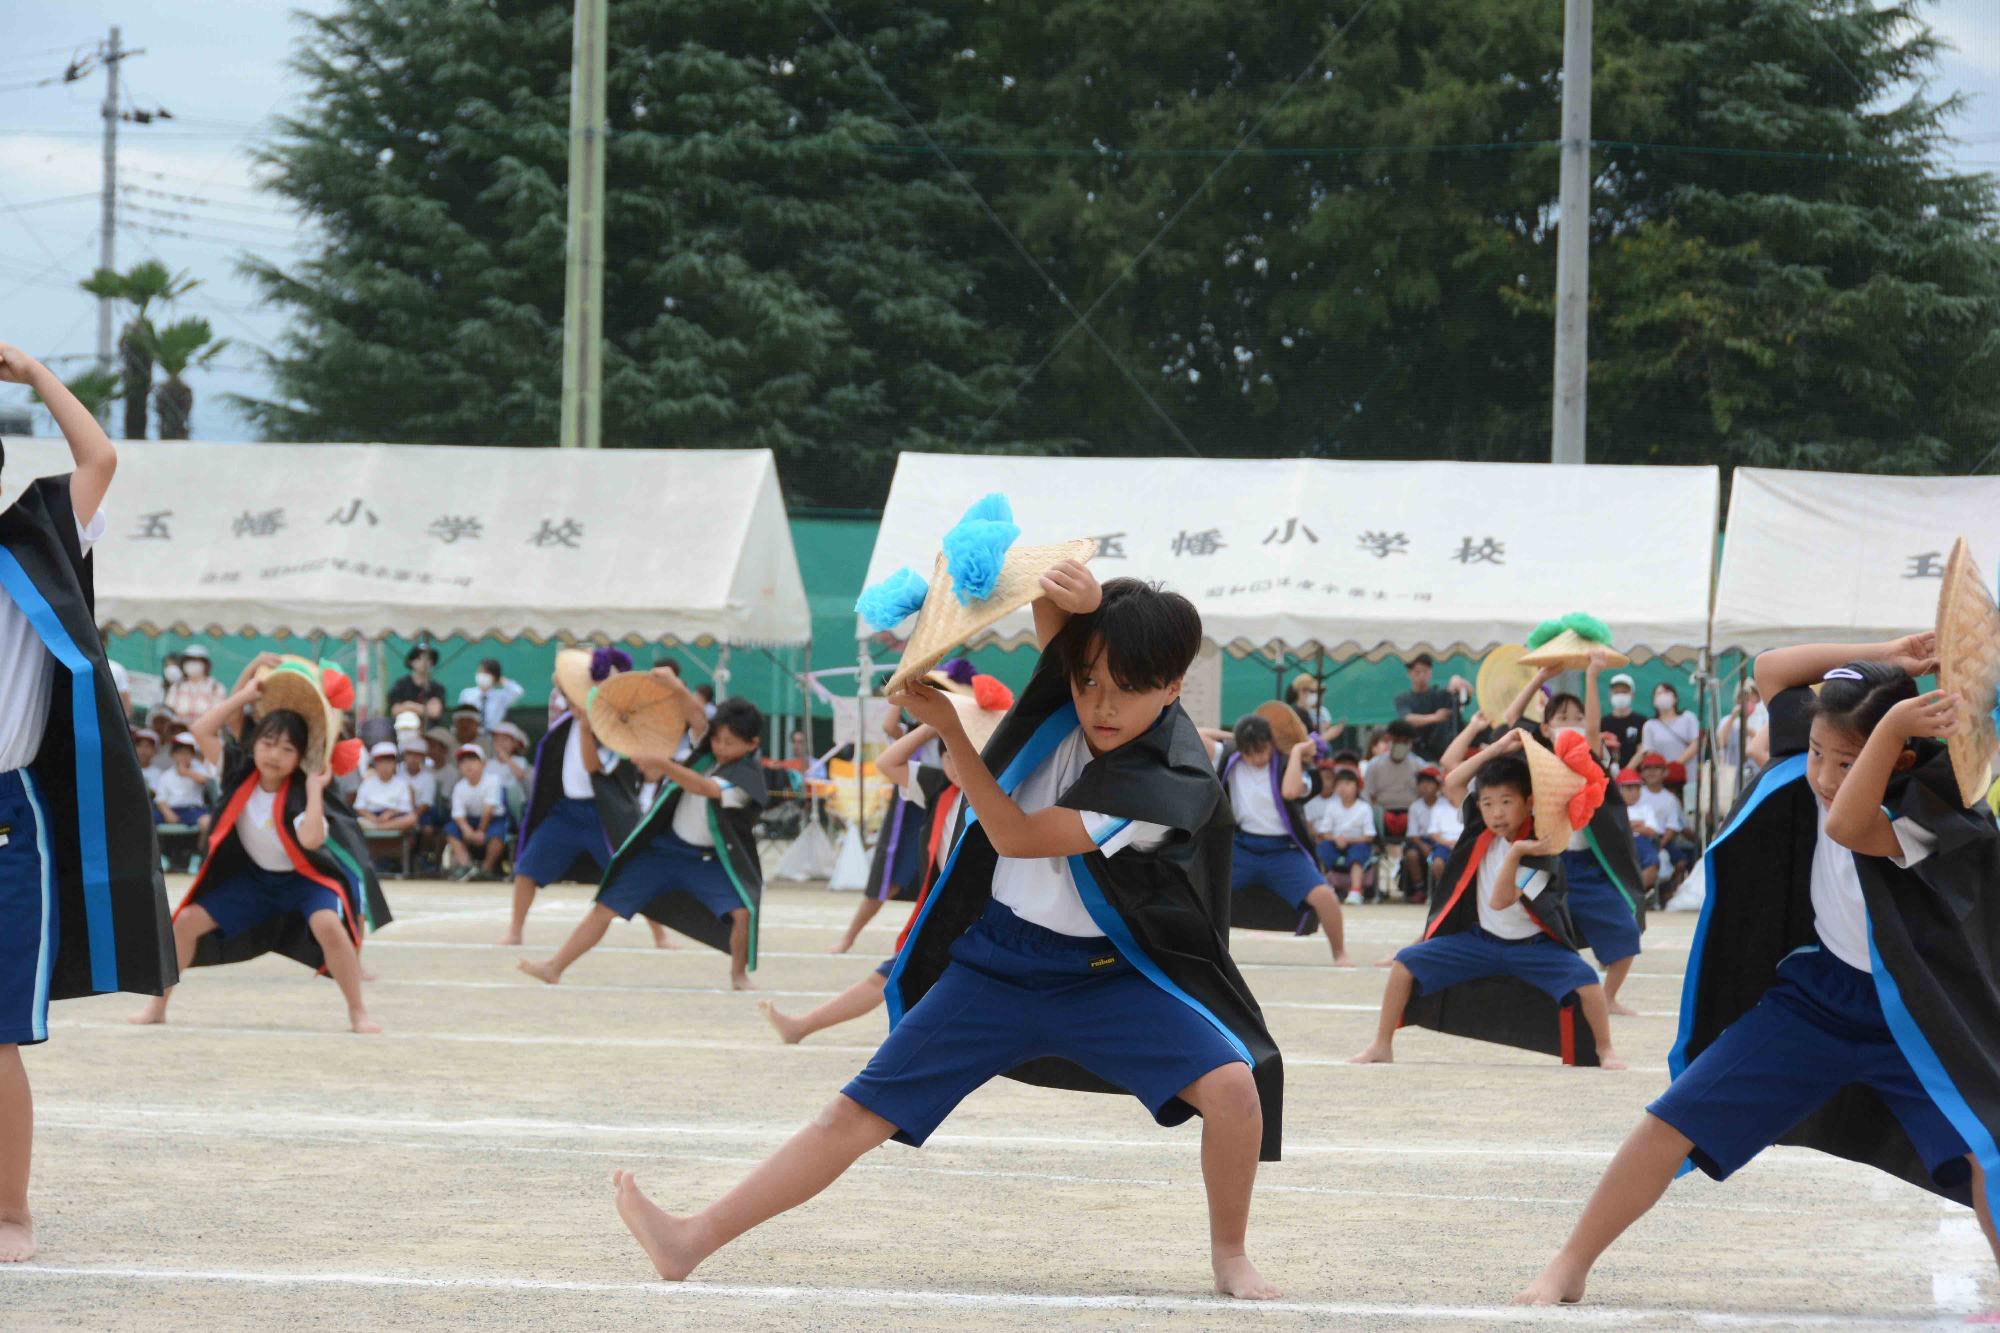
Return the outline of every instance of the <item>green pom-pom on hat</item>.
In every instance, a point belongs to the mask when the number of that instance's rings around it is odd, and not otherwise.
[[[1612,644],[1612,631],[1602,620],[1583,612],[1573,612],[1561,617],[1547,620],[1538,625],[1526,640],[1526,646],[1532,650],[1540,647],[1566,630],[1592,643],[1607,647]]]

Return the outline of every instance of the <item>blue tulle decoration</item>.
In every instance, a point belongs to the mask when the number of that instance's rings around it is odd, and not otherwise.
[[[969,659],[955,658],[943,663],[939,669],[942,674],[959,686],[970,687],[976,674],[976,669]]]
[[[993,492],[974,504],[952,530],[945,534],[942,544],[956,597],[964,606],[991,596],[1008,551],[1021,532],[1013,521],[1010,505],[1005,496]]]
[[[920,609],[928,591],[928,583],[910,568],[904,567],[862,592],[855,605],[855,610],[876,631],[890,631]]]
[[[628,653],[615,647],[599,647],[593,651],[590,670],[591,680],[601,682],[614,674],[631,670],[633,663]]]

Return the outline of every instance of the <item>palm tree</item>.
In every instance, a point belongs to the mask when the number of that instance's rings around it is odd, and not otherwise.
[[[187,440],[189,436],[194,397],[192,389],[181,377],[188,369],[204,367],[229,345],[228,340],[215,340],[208,321],[197,316],[169,324],[149,335],[149,352],[165,376],[165,381],[153,392],[161,440]]]
[[[119,378],[115,372],[92,368],[66,381],[66,387],[90,413],[101,421],[111,401],[119,396]]]
[[[173,274],[157,260],[142,261],[124,274],[102,268],[80,284],[85,291],[100,297],[127,302],[136,309],[120,335],[121,395],[124,402],[124,439],[146,438],[148,400],[152,390],[153,366],[153,329],[146,315],[153,302],[171,302],[200,284],[185,273]]]

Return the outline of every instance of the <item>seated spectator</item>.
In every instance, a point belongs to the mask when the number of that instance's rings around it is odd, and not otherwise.
[[[170,750],[172,767],[156,776],[153,787],[156,825],[193,827],[198,840],[205,836],[210,823],[205,780],[195,772],[196,742],[191,733],[183,732],[176,736]]]
[[[522,685],[504,676],[498,660],[489,658],[479,663],[474,685],[461,691],[458,702],[461,707],[471,706],[478,721],[480,730],[490,733],[498,724],[505,721],[510,710],[526,691]]]
[[[483,751],[487,749],[491,739],[490,735],[484,725],[480,709],[474,704],[461,704],[451,712],[451,729],[454,739],[454,747],[470,744],[480,745]]]
[[[170,674],[179,676],[167,689],[165,702],[179,720],[199,719],[222,703],[227,695],[222,683],[213,677],[209,650],[197,643],[182,650],[177,671],[170,670]]]
[[[503,722],[493,730],[494,756],[491,766],[499,772],[503,787],[508,797],[510,810],[521,808],[525,805],[532,767],[528,738],[523,730],[510,722]]]
[[[474,743],[460,746],[455,754],[461,778],[451,796],[451,821],[446,835],[451,850],[459,862],[462,873],[453,873],[453,879],[497,878],[500,861],[506,850],[508,819],[505,795],[498,772],[488,769],[483,749]],[[474,867],[475,852],[480,862],[477,871]]]
[[[400,756],[395,741],[383,741],[372,747],[368,772],[359,785],[354,802],[354,808],[364,829],[403,831],[415,828],[418,820],[414,791],[400,769]]]
[[[156,736],[159,742],[151,759],[143,764],[155,774],[165,771],[173,766],[170,749],[166,744],[167,740],[188,728],[166,705],[162,704],[149,709],[146,719],[146,728]]]
[[[429,761],[429,747],[421,736],[406,735],[399,743],[402,776],[410,787],[413,805],[417,814],[417,834],[413,852],[418,859],[436,855],[441,840],[444,818],[440,808],[437,777]]]
[[[1331,863],[1325,867],[1328,884],[1352,906],[1373,898],[1375,885],[1374,854],[1376,827],[1372,807],[1360,800],[1361,778],[1351,770],[1339,769],[1334,774],[1334,802],[1323,810],[1322,823],[1315,829],[1316,837],[1332,846]]]
[[[130,694],[130,675],[128,669],[115,659],[109,657],[107,652],[107,663],[115,690],[119,698],[124,715],[129,721],[133,712]],[[100,629],[100,638],[108,645],[109,637]]]
[[[1681,712],[1677,688],[1669,682],[1662,682],[1654,690],[1655,716],[1645,721],[1641,735],[1642,753],[1649,752],[1663,756],[1665,762],[1692,767],[1696,761],[1701,733],[1698,720],[1692,715]]]
[[[144,782],[149,793],[153,791],[158,774],[154,767],[158,754],[160,736],[150,728],[137,728],[132,733],[132,739]]]
[[[433,677],[439,659],[436,649],[427,643],[418,643],[406,655],[407,674],[392,685],[388,694],[389,711],[393,716],[411,715],[417,718],[420,726],[443,719],[446,705],[445,688]]]
[[[714,685],[706,683],[694,687],[693,692],[702,704],[705,718],[712,720],[717,708]]]
[[[1310,732],[1324,741],[1332,741],[1345,731],[1345,723],[1335,723],[1323,704],[1319,679],[1309,673],[1301,673],[1291,682],[1288,693],[1288,700]]]
[[[1409,807],[1417,800],[1417,778],[1425,763],[1413,753],[1416,730],[1411,724],[1399,718],[1388,725],[1382,738],[1387,742],[1386,751],[1371,759],[1362,771],[1365,787],[1377,816],[1377,826],[1385,838],[1393,841],[1402,839],[1407,833]]]
[[[1443,772],[1435,766],[1425,766],[1418,774],[1418,797],[1408,811],[1408,840],[1404,848],[1402,886],[1405,900],[1416,903],[1426,902],[1433,878],[1441,874],[1463,829],[1462,813],[1441,797]]]
[[[1686,836],[1681,800],[1666,788],[1668,762],[1657,753],[1649,752],[1641,756],[1638,770],[1643,788],[1637,801],[1628,808],[1628,814],[1635,822],[1641,819],[1657,839],[1660,851],[1666,855],[1672,874],[1670,888],[1695,858],[1695,846]]]
[[[1627,807],[1628,820],[1632,829],[1637,863],[1640,868],[1643,885],[1649,892],[1656,885],[1662,832],[1649,823],[1640,803],[1644,788],[1638,770],[1626,767],[1618,775],[1617,780],[1620,794]]]
[[[422,735],[428,752],[428,764],[437,788],[436,796],[440,809],[448,809],[453,791],[461,779],[454,757],[458,743],[452,732],[441,727],[432,727]]]

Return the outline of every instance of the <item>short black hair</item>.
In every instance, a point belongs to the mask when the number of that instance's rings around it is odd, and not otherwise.
[[[1417,666],[1434,667],[1434,661],[1429,653],[1420,653],[1406,661],[1406,669]]]
[[[1133,578],[1121,577],[1102,584],[1100,605],[1094,612],[1072,616],[1048,646],[1073,687],[1085,681],[1100,643],[1112,681],[1121,689],[1132,692],[1164,688],[1181,680],[1199,652],[1203,632],[1199,614],[1187,598]]]
[[[756,743],[761,741],[764,725],[764,718],[759,709],[747,697],[735,696],[720,702],[710,723],[711,730],[722,727],[744,741]]]
[[[498,659],[488,658],[482,660],[479,664],[479,670],[487,672],[498,678],[505,676],[501,664]]]
[[[1404,719],[1399,718],[1390,722],[1386,728],[1386,734],[1393,740],[1413,741],[1417,735],[1416,728]]]
[[[1333,781],[1336,787],[1343,782],[1353,782],[1359,788],[1361,780],[1360,775],[1350,768],[1339,768],[1334,771]]]
[[[1826,679],[1809,704],[1808,716],[1865,741],[1889,710],[1901,701],[1917,696],[1917,683],[1900,668],[1883,661],[1859,661],[1846,664]]]
[[[1476,784],[1480,791],[1490,788],[1512,790],[1525,799],[1532,799],[1532,782],[1529,768],[1524,758],[1512,753],[1495,757],[1484,764],[1477,773]]]
[[[1274,745],[1274,734],[1270,722],[1258,713],[1252,712],[1239,719],[1233,730],[1234,745],[1239,753],[1258,751]]]
[[[1586,711],[1583,701],[1578,695],[1568,692],[1559,692],[1549,696],[1544,706],[1544,717],[1550,717],[1567,705],[1574,704],[1579,711]]]
[[[258,720],[252,734],[252,744],[265,739],[288,741],[304,759],[309,739],[308,724],[302,715],[290,709],[279,709],[268,713]]]
[[[708,683],[697,684],[693,689],[693,694],[707,702],[713,702],[715,697],[715,690],[713,685]]]

